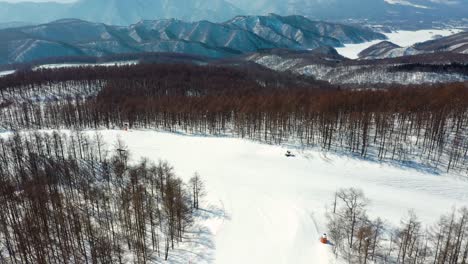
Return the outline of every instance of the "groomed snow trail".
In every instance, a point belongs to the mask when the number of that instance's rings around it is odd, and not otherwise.
[[[409,209],[414,209],[422,221],[429,224],[436,222],[440,215],[449,211],[452,206],[468,205],[468,182],[448,175],[433,175],[411,169],[395,167],[330,154],[326,155],[317,151],[295,152],[296,158],[285,158],[286,148],[257,143],[241,139],[187,136],[149,131],[109,131],[105,130],[100,132],[111,147],[119,136],[129,147],[133,161],[137,162],[142,157],[146,157],[153,161],[166,160],[174,166],[178,176],[187,179],[197,170],[206,183],[208,195],[203,203],[214,205],[222,211],[220,218],[208,220],[205,224],[209,230],[213,241],[200,251],[200,257],[190,263],[253,263],[284,264],[289,263],[326,264],[335,262],[330,246],[321,244],[318,240],[321,234],[326,231],[325,207],[331,204],[334,192],[339,188],[352,187],[361,188],[372,202],[368,212],[372,216],[379,216],[396,225]],[[203,254],[211,256],[204,259]],[[173,263],[188,263],[183,261]]]

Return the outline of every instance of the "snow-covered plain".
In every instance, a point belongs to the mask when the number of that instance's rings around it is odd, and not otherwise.
[[[457,29],[425,29],[427,30],[407,31],[397,31],[390,33],[383,33],[387,36],[387,40],[402,47],[408,47],[420,42],[422,42],[430,40],[437,36],[447,36],[461,32],[463,30]],[[338,53],[348,58],[353,59],[357,59],[360,52],[369,47],[373,45],[381,42],[383,40],[376,40],[372,41],[358,44],[345,44],[345,47],[337,48]]]
[[[108,67],[113,66],[134,65],[139,63],[139,62],[135,60],[136,61],[130,61],[109,62],[103,63],[68,63],[50,64],[46,64],[34,67],[33,70],[44,69],[52,69],[65,68],[82,67],[103,66],[104,66]],[[0,71],[0,77],[12,74],[16,71],[13,70],[9,70],[11,71]]]
[[[0,71],[0,77],[12,74],[16,71],[13,70],[9,70],[11,71]]]
[[[286,147],[263,144],[247,140],[223,137],[192,136],[151,131],[138,131],[102,130],[101,132],[110,148],[119,137],[127,144],[131,152],[132,161],[136,162],[144,156],[153,161],[166,160],[173,165],[178,176],[188,180],[197,170],[205,181],[208,194],[201,206],[207,208],[218,208],[217,217],[207,217],[200,227],[203,240],[181,250],[178,258],[172,258],[172,263],[315,263],[336,263],[328,247],[317,242],[320,234],[326,231],[325,208],[332,203],[334,193],[338,188],[355,187],[362,188],[370,200],[369,215],[382,217],[391,224],[398,225],[409,209],[413,209],[425,224],[434,224],[440,215],[448,212],[454,206],[468,205],[468,180],[455,175],[435,174],[421,168],[398,167],[320,151],[290,148],[296,155],[295,159],[285,157]],[[89,135],[94,135],[95,131],[88,131]]]
[[[134,60],[130,61],[120,61],[116,62],[96,63],[70,63],[50,64],[46,64],[35,67],[34,70],[40,69],[44,69],[65,68],[81,67],[102,66],[114,66],[133,65],[138,64],[138,61],[132,61]]]
[[[34,67],[33,70],[44,69],[56,69],[67,68],[82,67],[103,66],[107,67],[114,66],[133,65],[138,64],[138,61],[117,61],[115,62],[91,63],[64,63],[50,64],[46,64]],[[0,77],[12,74],[16,71],[0,71]]]

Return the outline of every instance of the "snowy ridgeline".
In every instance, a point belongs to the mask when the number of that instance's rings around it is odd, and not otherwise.
[[[202,210],[200,217],[195,216],[197,223],[189,232],[188,238],[171,250],[169,263],[270,263],[274,264],[305,263],[327,264],[332,263],[348,263],[341,250],[337,261],[332,250],[346,248],[349,242],[344,237],[342,242],[333,225],[333,218],[343,217],[339,222],[342,236],[349,232],[351,221],[346,212],[341,195],[337,200],[336,213],[333,214],[335,192],[342,188],[354,187],[362,189],[367,199],[359,195],[359,207],[355,207],[357,217],[352,256],[355,263],[362,263],[366,251],[368,255],[367,263],[396,263],[398,258],[401,264],[403,253],[398,253],[400,247],[405,247],[405,259],[414,260],[414,256],[425,256],[426,260],[417,263],[433,263],[435,256],[434,246],[440,233],[444,245],[439,248],[438,255],[443,257],[443,252],[454,252],[447,249],[447,234],[438,231],[450,227],[450,217],[438,224],[439,217],[451,211],[452,206],[460,207],[468,204],[468,182],[451,174],[435,174],[426,170],[377,163],[372,161],[308,149],[289,148],[295,154],[295,158],[285,158],[286,147],[258,143],[242,139],[213,137],[189,136],[138,130],[123,131],[115,130],[101,130],[101,144],[111,151],[118,148],[115,142],[119,139],[125,143],[130,154],[129,164],[137,165],[142,157],[149,157],[150,161],[166,160],[175,167],[175,171],[186,183],[197,170],[205,183],[207,196],[201,204]],[[327,233],[333,246],[321,244],[318,239],[322,233]],[[99,151],[85,146],[82,155],[98,155]],[[135,255],[124,246],[126,261],[135,261]],[[407,245],[405,233],[406,227],[413,236],[407,241],[414,242],[414,248]],[[455,227],[448,245],[452,248],[457,243]],[[374,237],[368,233],[379,229],[377,244],[374,251]],[[84,131],[92,140],[96,138],[95,131]],[[413,209],[419,220],[408,216],[409,209]],[[432,237],[426,232],[426,228],[436,231]],[[163,247],[165,236],[161,233],[160,242]],[[382,223],[375,226],[377,217],[381,217]],[[459,223],[458,213],[453,223]],[[462,240],[462,247],[466,246],[466,239]],[[150,263],[159,263],[157,257]],[[99,144],[93,143],[91,148],[96,148]],[[148,242],[148,252],[153,252]],[[62,131],[71,136],[70,131]],[[361,252],[356,251],[361,244]],[[24,135],[32,135],[29,131]],[[428,242],[425,252],[426,238]]]
[[[460,82],[468,80],[468,76],[461,74],[452,73],[420,72],[389,71],[389,67],[397,65],[381,66],[329,66],[322,64],[312,64],[304,65],[303,59],[285,59],[279,56],[273,55],[268,55],[257,58],[253,58],[255,62],[276,71],[286,71],[291,70],[296,73],[303,75],[311,76],[319,80],[323,80],[335,84],[410,84],[433,83]]]

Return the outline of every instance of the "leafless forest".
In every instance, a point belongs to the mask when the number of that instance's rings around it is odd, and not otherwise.
[[[39,133],[16,134],[6,139],[0,139],[0,263],[125,263],[129,261],[135,263],[149,263],[157,259],[167,259],[171,251],[187,238],[188,227],[194,222],[194,213],[199,207],[199,196],[203,194],[203,184],[199,175],[195,175],[189,183],[185,183],[175,175],[172,167],[167,163],[162,161],[155,165],[144,159],[136,165],[129,165],[130,152],[120,140],[113,146],[106,145],[98,133],[92,138],[76,132],[70,135]]]
[[[422,166],[444,171],[455,170],[466,174],[468,167],[467,111],[468,107],[468,88],[465,83],[419,86],[387,86],[383,89],[349,89],[286,73],[277,73],[257,67],[227,67],[176,65],[142,65],[133,66],[51,69],[20,73],[0,79],[0,108],[1,125],[4,129],[111,128],[121,128],[128,124],[130,128],[152,128],[161,130],[214,135],[231,135],[276,144],[295,142],[305,146],[315,146],[327,150],[349,153],[370,159],[396,162],[410,166]]]
[[[463,83],[426,86],[386,86],[381,89],[361,89],[337,86],[287,73],[277,73],[257,67],[229,67],[142,64],[133,66],[54,69],[20,72],[0,79],[0,128],[5,130],[68,129],[75,131],[91,128],[145,128],[205,135],[230,135],[274,144],[293,143],[351,155],[437,171],[454,171],[466,176],[468,169],[468,87]],[[0,139],[0,239],[2,246],[0,261],[7,263],[122,263],[124,258],[130,256],[135,263],[145,263],[156,257],[166,259],[177,244],[185,239],[204,191],[201,177],[197,174],[186,184],[174,174],[172,167],[164,161],[154,165],[145,160],[136,165],[128,164],[130,152],[122,142],[107,147],[99,134],[90,139],[79,132],[63,135],[56,133],[17,133],[8,138]],[[454,210],[432,226],[424,227],[412,212],[404,219],[400,227],[393,229],[381,219],[372,219],[366,215],[367,200],[361,190],[344,189],[337,192],[329,213],[329,234],[335,245],[335,253],[355,263],[374,261],[378,263],[466,263],[468,255],[468,214],[466,209]]]
[[[431,225],[424,226],[414,212],[410,211],[401,221],[400,226],[393,227],[380,218],[373,219],[368,216],[366,209],[369,201],[360,189],[351,188],[338,190],[335,194],[335,198],[328,215],[328,221],[329,235],[334,244],[334,252],[351,263],[400,263],[465,264],[468,260],[468,208],[457,209],[453,208],[451,212],[440,217],[439,221]]]

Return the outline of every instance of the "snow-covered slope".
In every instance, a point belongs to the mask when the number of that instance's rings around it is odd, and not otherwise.
[[[449,51],[459,53],[468,54],[468,32],[462,32],[460,33],[441,38],[439,38],[424,42],[415,44],[414,47],[415,49],[425,51],[423,52],[428,52]]]
[[[369,215],[382,217],[395,226],[409,209],[413,209],[424,223],[433,224],[441,214],[448,212],[452,206],[468,205],[468,180],[457,178],[453,175],[434,175],[422,169],[399,167],[310,150],[292,149],[297,158],[285,158],[285,147],[260,144],[240,139],[177,135],[150,131],[100,131],[110,147],[118,137],[125,141],[132,153],[132,161],[137,161],[142,157],[148,157],[153,161],[165,159],[175,166],[177,174],[188,179],[193,175],[194,171],[198,171],[206,183],[208,195],[202,205],[214,204],[223,208],[223,221],[210,221],[206,223],[210,231],[211,240],[201,241],[206,251],[193,259],[178,259],[172,263],[239,263],[300,264],[305,263],[324,264],[333,263],[333,257],[329,249],[318,242],[320,234],[327,231],[325,217],[326,206],[331,204],[334,192],[341,187],[355,187],[362,188],[371,201]]]
[[[453,35],[462,31],[459,29],[425,29],[423,30],[409,31],[405,30],[397,31],[389,33],[382,33],[387,37],[387,41],[388,41],[402,47],[406,47],[411,46],[419,42],[424,42],[441,36],[443,37]],[[361,43],[357,44],[347,44],[343,47],[338,47],[337,49],[340,54],[351,59],[357,59],[360,52],[382,41],[377,40]]]
[[[336,54],[328,52],[322,54],[312,51],[299,53],[286,51],[282,52],[275,52],[273,51],[253,54],[247,57],[246,60],[252,61],[265,67],[278,71],[290,71],[302,75],[313,77],[318,80],[328,81],[333,84],[402,84],[438,83],[451,82],[462,82],[468,80],[468,76],[465,71],[453,71],[435,67],[438,65],[450,65],[452,62],[457,63],[467,63],[468,57],[464,54],[447,53],[429,54],[423,54],[419,56],[407,57],[409,56],[383,60],[349,60]],[[413,63],[419,63],[422,65],[433,65],[435,68],[423,70],[403,69],[398,68],[397,66],[411,65]]]
[[[272,14],[266,16],[239,16],[225,23],[232,26],[236,26],[254,33],[263,38],[275,42],[288,41],[284,46],[295,47],[293,46],[312,48],[325,45],[337,47],[349,43],[359,43],[377,39],[385,39],[385,36],[369,29],[341,24],[334,24],[323,22],[310,20],[302,16],[288,16],[284,17]]]
[[[446,52],[451,52],[464,54],[468,54],[468,32],[461,32],[459,33],[444,37],[439,36],[438,38],[426,41],[421,41],[410,46],[402,47],[388,41],[375,44],[359,53],[359,58],[364,59],[371,59],[390,58],[427,53]]]
[[[364,50],[357,55],[361,58],[370,58],[374,59],[385,58],[392,58],[411,55],[415,55],[420,53],[419,51],[413,48],[407,48],[401,47],[393,43],[388,41],[384,41],[374,45]]]

